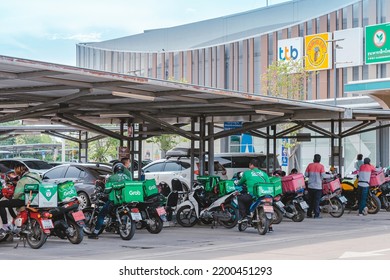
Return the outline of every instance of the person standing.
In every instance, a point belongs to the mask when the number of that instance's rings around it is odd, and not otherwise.
[[[320,215],[320,201],[322,194],[322,180],[325,176],[325,171],[324,166],[320,162],[322,157],[318,154],[315,154],[314,157],[313,162],[308,165],[305,172],[305,176],[308,177],[308,187],[309,203],[309,207],[307,213],[307,218],[311,218],[314,211],[314,218],[322,218]]]
[[[362,154],[358,154],[357,157],[357,159],[354,164],[354,167],[356,171],[360,171],[359,170],[361,166],[362,165],[364,164],[363,160],[363,156]]]
[[[371,173],[375,171],[376,170],[374,166],[370,164],[370,158],[364,158],[363,164],[361,165],[359,169],[358,188],[358,194],[359,200],[358,198],[359,211],[358,215],[360,216],[367,215],[368,213],[368,209],[367,205],[366,207],[369,188],[369,183],[371,175]]]
[[[126,157],[122,158],[121,157],[121,162],[124,166],[125,167],[124,174],[131,178],[129,179],[132,180],[132,176],[133,177],[131,173],[131,162],[130,158]]]

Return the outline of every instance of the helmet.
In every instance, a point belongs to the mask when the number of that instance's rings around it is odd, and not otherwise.
[[[317,154],[315,154],[314,157],[313,162],[315,162],[319,163],[321,160],[321,155]]]
[[[113,170],[112,168],[114,174],[121,173],[125,172],[124,171],[125,167],[122,163],[117,163],[113,166]]]
[[[370,164],[370,158],[364,158],[364,164]]]

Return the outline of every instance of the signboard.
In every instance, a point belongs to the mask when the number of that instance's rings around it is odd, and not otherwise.
[[[241,128],[243,123],[242,121],[232,121],[228,122],[224,122],[224,130],[229,130],[239,128]],[[233,134],[236,135],[241,135],[241,133],[237,133],[239,134]]]
[[[327,41],[332,39],[332,33],[322,33],[318,34],[305,36],[305,69],[308,71],[326,70],[332,68],[332,44]]]
[[[337,45],[335,59],[336,68],[359,66],[363,65],[363,28],[360,27],[356,28],[335,31],[334,36],[335,44]]]
[[[278,55],[277,57],[278,61],[284,62],[288,62],[301,61],[300,65],[302,65],[303,52],[303,38],[301,37],[297,37],[295,38],[286,39],[282,40],[278,40]],[[298,72],[291,68],[291,73]]]
[[[282,151],[281,155],[283,156],[281,156],[282,162],[282,166],[288,166],[288,147],[287,149],[286,145],[288,142],[288,138],[283,138],[282,141]]]
[[[390,62],[390,23],[385,23],[383,24],[373,25],[365,27],[366,40],[365,41],[365,64],[374,64],[385,63]]]

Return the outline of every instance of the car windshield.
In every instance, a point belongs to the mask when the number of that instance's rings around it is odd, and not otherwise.
[[[40,161],[36,160],[38,161],[22,161],[31,169],[41,170],[48,169],[52,168],[52,166],[46,162],[44,161]]]
[[[92,174],[97,177],[100,175],[104,175],[111,174],[112,172],[110,168],[94,167],[89,167],[89,170],[90,168]]]

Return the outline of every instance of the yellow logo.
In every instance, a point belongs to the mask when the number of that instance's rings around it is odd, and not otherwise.
[[[330,61],[329,63],[328,43],[327,41],[329,37],[329,33],[324,33],[322,34],[311,35],[305,37],[305,48],[306,52],[305,59],[306,65],[305,63],[306,70],[316,70],[329,69]]]

